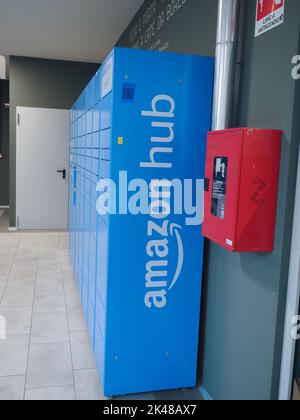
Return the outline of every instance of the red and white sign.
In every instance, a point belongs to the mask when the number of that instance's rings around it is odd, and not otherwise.
[[[257,0],[257,8],[256,21],[255,36],[257,37],[270,30],[278,26],[284,22],[284,18],[285,0]]]

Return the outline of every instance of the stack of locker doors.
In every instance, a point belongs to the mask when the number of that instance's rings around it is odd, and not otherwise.
[[[100,69],[84,91],[74,106],[71,113],[71,123],[70,174],[70,209],[69,214],[70,244],[72,261],[81,297],[81,301],[83,306],[93,344],[94,345],[95,311],[95,295],[97,235],[96,187],[99,177],[100,139]]]
[[[203,212],[203,187],[207,132],[210,128],[211,116],[214,59],[206,57],[195,57],[175,54],[115,48],[112,52],[72,108],[71,118],[70,181],[70,248],[74,269],[91,338],[103,391],[106,397],[133,393],[192,387],[196,386],[203,252],[203,239],[200,225]],[[178,212],[178,206],[171,201],[168,213],[155,213],[148,202],[153,180],[178,180],[184,188],[185,180],[194,182],[192,190],[198,192],[197,209],[193,207],[194,200],[183,207],[183,212]]]

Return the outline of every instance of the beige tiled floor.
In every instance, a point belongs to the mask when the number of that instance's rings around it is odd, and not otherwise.
[[[63,399],[67,400],[82,399],[103,399],[99,384],[93,355],[69,259],[67,233],[44,233],[0,233],[0,314],[6,318],[7,340],[0,340],[0,399],[27,400]],[[71,299],[73,305],[67,305]]]
[[[98,400],[103,398],[99,383],[93,355],[70,261],[68,247],[68,237],[66,233],[0,233],[0,315],[6,318],[7,340],[0,340],[0,400]],[[184,392],[155,393],[119,398],[128,400],[139,399],[153,400],[158,399],[201,399],[197,390]]]

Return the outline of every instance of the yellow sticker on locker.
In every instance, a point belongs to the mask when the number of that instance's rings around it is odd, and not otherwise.
[[[123,145],[124,143],[124,138],[122,137],[118,137],[118,145]]]

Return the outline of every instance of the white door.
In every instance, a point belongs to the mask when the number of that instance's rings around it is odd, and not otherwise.
[[[17,152],[17,198],[16,202],[17,228],[24,230],[63,230],[68,228],[68,190],[69,168],[69,123],[70,111],[64,110],[17,107],[17,126],[16,130]]]

